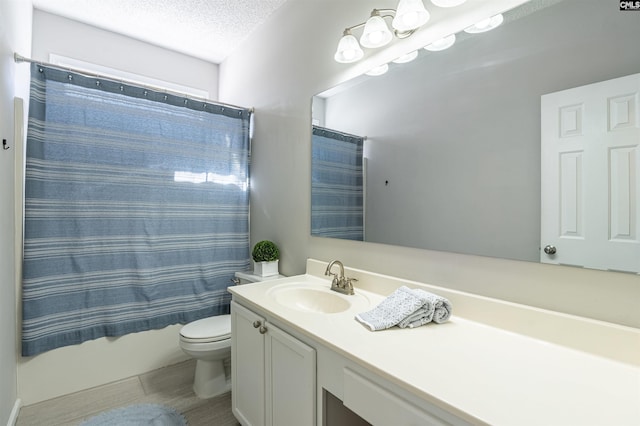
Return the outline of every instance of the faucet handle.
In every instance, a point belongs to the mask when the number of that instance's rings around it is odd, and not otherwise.
[[[345,277],[344,282],[344,289],[348,291],[348,294],[353,295],[354,293],[354,291],[353,282],[357,282],[359,280],[355,278],[353,278]]]

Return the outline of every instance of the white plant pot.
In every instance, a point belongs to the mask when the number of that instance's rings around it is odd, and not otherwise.
[[[278,260],[274,261],[268,262],[254,262],[254,275],[262,276],[263,277],[277,275],[279,274],[278,269]]]

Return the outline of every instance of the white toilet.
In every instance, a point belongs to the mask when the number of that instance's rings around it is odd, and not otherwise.
[[[193,389],[198,398],[209,398],[231,391],[230,369],[231,341],[231,324],[230,315],[219,315],[198,320],[185,325],[180,329],[180,347],[187,354],[196,359],[196,366]],[[245,272],[236,272],[237,285],[260,281],[281,278],[282,276],[278,275],[267,277],[258,276]]]

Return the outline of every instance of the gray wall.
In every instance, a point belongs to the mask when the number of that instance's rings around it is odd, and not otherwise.
[[[264,238],[275,240],[282,248],[281,272],[288,275],[304,272],[306,257],[329,261],[337,258],[349,266],[568,313],[640,327],[640,279],[635,275],[584,270],[573,268],[409,248],[381,244],[353,242],[310,236],[310,162],[311,96],[345,80],[366,65],[350,67],[333,61],[336,44],[345,26],[357,22],[371,9],[370,0],[340,1],[292,0],[284,5],[221,66],[220,99],[226,102],[254,106],[256,110],[252,166],[251,224],[252,243]],[[411,37],[405,43],[414,43]]]
[[[365,153],[368,160],[366,226],[366,241],[538,262],[540,242],[540,96],[547,93],[640,72],[640,54],[627,54],[611,47],[621,40],[640,40],[640,22],[635,15],[619,11],[605,2],[564,1],[509,23],[488,33],[464,37],[448,51],[431,53],[421,50],[419,58],[410,64],[392,66],[386,76],[368,78],[358,85],[326,100],[326,127],[366,136]]]

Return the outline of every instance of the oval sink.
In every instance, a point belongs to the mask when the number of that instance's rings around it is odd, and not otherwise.
[[[330,283],[321,284],[305,281],[299,281],[295,282],[288,282],[277,285],[268,290],[267,294],[273,301],[286,308],[308,313],[318,313],[331,314],[344,312],[350,310],[363,310],[370,305],[369,298],[356,288],[356,295],[344,295],[329,289]]]
[[[342,312],[348,309],[351,305],[348,300],[340,296],[321,289],[297,287],[284,287],[273,292],[273,296],[275,301],[282,305],[290,308],[308,312],[325,313],[335,313]]]

